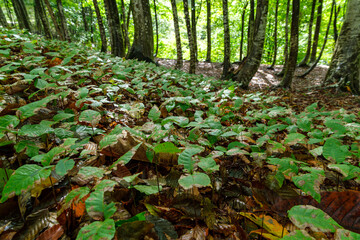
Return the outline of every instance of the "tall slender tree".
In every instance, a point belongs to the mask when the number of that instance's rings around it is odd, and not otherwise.
[[[271,66],[268,68],[273,69],[274,69],[275,63],[276,65],[277,53],[277,35],[278,27],[277,29],[278,21],[278,14],[279,0],[276,0],[275,14],[274,33],[273,32],[274,40],[274,51],[273,60]]]
[[[88,32],[89,30],[87,19],[87,11],[86,9],[88,8],[84,7],[83,2],[82,0],[80,1],[81,13],[83,21],[84,28],[85,32]]]
[[[223,71],[222,76],[225,77],[229,74],[228,73],[231,63],[230,65],[230,56],[231,52],[230,47],[230,30],[229,25],[228,6],[228,2],[227,0],[223,0],[223,15],[224,35],[224,52]]]
[[[129,37],[128,30],[127,20],[125,12],[125,5],[124,0],[121,0],[121,10],[122,22],[123,22],[122,26],[125,43],[125,51],[128,51],[130,47],[130,41]],[[130,11],[130,6],[129,9]],[[129,16],[128,17],[129,19]]]
[[[133,13],[134,25],[135,30],[133,43],[131,48],[128,54],[127,58],[132,59],[137,59],[142,61],[153,62],[154,43],[153,34],[153,30],[151,14],[150,9],[149,0],[134,0],[132,9]]]
[[[156,41],[155,54],[155,58],[158,54],[159,42],[159,33],[158,20],[157,9],[156,0],[153,0],[155,20],[155,27]]]
[[[0,8],[0,24],[4,27],[8,27],[8,25],[4,12],[3,13],[1,6]]]
[[[254,76],[260,65],[263,51],[266,32],[267,19],[268,9],[268,4],[269,4],[268,0],[257,0],[257,6],[254,33],[254,39],[252,44],[253,46],[250,52],[247,57],[244,61],[235,72],[234,76],[231,78],[235,81],[237,81],[240,83],[240,87],[244,88],[248,88],[250,82],[253,76]]]
[[[255,24],[255,18],[254,20],[255,12],[255,2],[254,0],[250,0],[250,9],[248,25],[248,32],[247,49],[247,56],[251,52],[254,38]]]
[[[120,23],[119,14],[117,6],[116,0],[104,0],[105,7],[108,23],[110,36],[111,52],[114,56],[124,57],[125,55],[125,51],[123,37]]]
[[[319,37],[320,31],[321,26],[322,16],[323,0],[319,0],[319,3],[317,11],[317,15],[316,24],[315,28],[314,37],[311,54],[310,58],[310,62],[312,63],[316,60],[316,56],[318,44]]]
[[[197,27],[196,14],[196,9],[195,0],[191,0],[191,28],[193,39],[194,44],[195,58],[196,63],[198,60],[198,54],[197,37],[197,32],[196,25]]]
[[[195,73],[196,67],[196,61],[195,46],[193,37],[192,32],[190,21],[189,11],[188,2],[187,0],[183,0],[184,10],[185,19],[188,37],[189,44],[190,50],[190,62],[189,73]]]
[[[17,18],[18,22],[20,28],[24,29],[24,28],[30,31],[31,31],[31,25],[27,11],[23,0],[12,0],[13,7],[15,11],[15,14]]]
[[[292,3],[292,14],[291,29],[290,48],[290,52],[289,56],[288,63],[286,66],[284,76],[279,86],[282,87],[286,88],[290,88],[293,78],[297,62],[298,50],[299,28],[299,20],[300,4],[300,0],[293,0]]]
[[[288,24],[289,20],[290,4],[290,0],[287,0],[286,16],[285,19],[285,34],[284,39],[285,37],[284,55],[284,62],[282,70],[278,73],[276,74],[279,76],[283,76],[285,72],[286,67],[288,63],[288,52],[289,32]]]
[[[178,13],[177,10],[176,0],[171,0],[172,10],[174,25],[176,42],[177,56],[177,60],[175,68],[179,69],[182,68],[183,64],[183,57],[182,52],[181,39],[179,27]]]
[[[62,2],[62,0],[58,0],[56,1],[57,3],[58,13],[59,15],[60,23],[63,34],[64,37],[66,41],[70,42],[71,40],[68,29],[67,24],[67,23],[66,19]]]
[[[240,48],[239,61],[241,62],[243,59],[243,50],[244,36],[244,32],[245,18],[245,14],[248,3],[248,2],[247,0],[242,11],[241,20],[241,33]]]
[[[7,14],[8,17],[10,21],[10,25],[13,26],[14,26],[13,19],[11,11],[11,9],[10,5],[9,0],[4,0],[6,10]]]
[[[48,19],[46,15],[46,12],[42,0],[35,0],[34,3],[36,10],[39,15],[41,21],[42,29],[44,30],[45,36],[47,39],[51,39],[52,38],[52,34],[50,29],[50,25]]]
[[[106,38],[105,29],[103,23],[102,16],[101,16],[97,0],[93,0],[93,3],[95,11],[97,18],[97,20],[99,28],[101,43],[101,52],[106,52],[107,50],[107,42]]]
[[[50,4],[49,0],[44,0],[46,6],[48,10],[50,16],[55,27],[56,31],[58,35],[61,40],[65,40],[65,38],[62,31],[61,30],[59,26],[55,16],[52,8]]]
[[[211,62],[211,28],[211,0],[206,0],[207,14],[206,19],[207,17],[207,22],[206,26],[207,32],[207,47],[206,62]]]
[[[336,2],[335,0],[334,15],[333,27],[334,37],[334,41],[336,42],[338,38],[338,34],[337,23],[338,14],[340,13],[341,8],[340,4],[337,9]]]

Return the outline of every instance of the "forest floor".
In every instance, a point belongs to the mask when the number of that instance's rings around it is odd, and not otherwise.
[[[327,73],[328,66],[324,65],[318,65],[313,71],[304,78],[298,77],[300,75],[305,72],[309,68],[305,67],[296,68],[295,75],[292,86],[292,89],[301,90],[305,90],[315,86],[320,86]],[[276,75],[282,70],[283,65],[276,65],[274,69],[268,69],[269,65],[261,64],[256,74],[250,83],[250,88],[256,90],[261,90],[278,85],[281,81],[282,77]],[[222,64],[217,62],[204,62],[202,61],[197,63],[196,74],[200,74],[207,77],[212,77],[220,79],[222,72]],[[158,58],[157,61],[159,65],[170,68],[174,68],[177,60],[171,59],[164,59]],[[185,61],[182,70],[188,73],[189,67],[189,61]],[[232,64],[232,68],[237,69],[238,64]]]

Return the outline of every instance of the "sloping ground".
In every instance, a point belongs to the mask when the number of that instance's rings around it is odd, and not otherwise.
[[[310,236],[323,239],[358,239],[360,231],[360,148],[359,99],[347,93],[324,92],[248,91],[238,90],[235,83],[186,73],[135,61],[126,61],[79,48],[76,44],[45,40],[32,36],[1,29],[0,40],[0,191],[0,239],[252,239],[259,238],[272,239],[311,239]]]

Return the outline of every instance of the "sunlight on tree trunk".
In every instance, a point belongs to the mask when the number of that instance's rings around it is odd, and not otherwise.
[[[289,18],[290,4],[290,0],[287,0],[286,18],[285,19],[285,34],[284,39],[285,37],[284,55],[284,62],[282,70],[276,75],[281,76],[283,76],[285,72],[286,67],[288,63],[288,48],[289,36],[288,38],[289,33],[288,26]]]
[[[316,60],[316,56],[318,44],[319,37],[321,25],[322,18],[322,14],[323,0],[319,0],[319,5],[317,11],[317,17],[315,29],[314,36],[313,44],[312,49],[310,60],[311,63],[315,61]]]
[[[188,6],[188,2],[187,0],[183,0],[185,18],[187,31],[189,44],[190,48],[190,62],[189,73],[195,73],[196,63],[196,58],[194,42],[192,34],[192,28],[191,28],[189,12]]]
[[[19,26],[19,28],[24,29],[24,28],[28,30],[29,31],[31,31],[31,25],[27,11],[23,0],[12,0],[13,7],[15,11],[15,14],[17,18]]]
[[[67,22],[65,16],[63,8],[62,0],[57,0],[57,4],[58,12],[60,20],[60,22],[64,37],[66,41],[70,42],[71,40],[67,26]]]
[[[207,12],[207,17],[206,15],[207,22],[206,26],[207,34],[207,47],[206,62],[211,62],[211,0],[206,0]]]
[[[243,9],[241,17],[241,35],[240,46],[239,61],[240,63],[243,59],[243,51],[244,35],[244,31],[245,17],[245,13],[248,3],[248,1],[246,1],[246,2]]]
[[[0,24],[4,27],[8,27],[8,24],[5,16],[3,11],[2,10],[1,6],[0,9]]]
[[[229,23],[228,8],[228,4],[227,0],[223,0],[223,15],[224,35],[224,53],[223,68],[222,77],[225,78],[228,74],[229,69],[231,64],[230,63],[230,56],[231,52],[230,45],[230,32]]]
[[[247,50],[247,56],[249,56],[250,52],[251,52],[254,38],[254,23],[255,25],[254,14],[255,14],[254,11],[255,6],[254,0],[250,0],[250,9],[248,25],[248,33]]]
[[[52,8],[51,7],[49,0],[44,0],[46,6],[48,10],[50,16],[55,27],[57,33],[60,39],[60,40],[64,41],[65,40],[64,35],[63,35],[61,30],[58,24]]]
[[[274,33],[274,51],[273,60],[271,66],[268,68],[273,69],[274,69],[275,63],[276,65],[277,51],[277,35],[278,27],[277,29],[278,21],[278,14],[279,0],[276,0],[275,15],[275,21],[274,26],[275,24]]]
[[[181,39],[179,27],[178,13],[177,10],[176,0],[171,0],[172,10],[174,25],[176,42],[177,56],[177,60],[175,68],[177,69],[181,69],[183,65],[183,57],[182,52]]]
[[[47,39],[51,39],[52,37],[51,31],[50,29],[50,25],[47,17],[46,14],[44,6],[42,0],[35,0],[34,3],[37,9],[37,14],[38,12],[41,21],[42,29],[44,30],[45,36]]]
[[[101,41],[101,52],[106,52],[107,50],[107,42],[106,38],[105,29],[103,23],[101,14],[99,9],[97,0],[93,0],[93,3],[95,11],[97,18],[99,29]]]

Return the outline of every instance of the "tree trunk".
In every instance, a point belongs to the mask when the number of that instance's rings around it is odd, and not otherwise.
[[[31,25],[30,23],[28,14],[23,0],[12,0],[12,2],[15,12],[18,22],[20,28],[23,29],[25,28],[26,29],[30,31],[31,31]]]
[[[308,75],[316,66],[320,60],[326,46],[328,36],[330,28],[332,21],[333,12],[335,5],[335,0],[333,0],[332,6],[331,7],[331,11],[329,21],[327,27],[326,33],[325,34],[325,38],[320,52],[319,55],[316,60],[312,65],[304,74],[300,75],[300,77],[304,77]],[[335,10],[336,12],[336,9]]]
[[[207,23],[206,27],[207,31],[207,47],[206,62],[211,62],[211,0],[206,0],[207,12]]]
[[[7,13],[8,17],[10,21],[10,25],[13,26],[14,26],[13,19],[11,12],[11,10],[10,5],[8,0],[4,0]]]
[[[36,0],[34,0],[33,7],[34,7],[35,23],[35,33],[40,34],[44,33],[43,32],[42,24],[38,9],[40,8],[36,5]]]
[[[252,49],[252,46],[254,38],[254,26],[255,22],[254,17],[255,6],[254,0],[250,0],[250,12],[249,16],[248,31],[247,51],[247,56],[248,56]]]
[[[330,66],[325,79],[324,84],[335,83],[339,85],[340,87],[349,86],[352,92],[356,94],[360,94],[360,29],[359,25],[360,19],[360,0],[349,0],[345,17],[345,20],[341,29],[332,59]]]
[[[108,22],[109,31],[111,48],[111,53],[115,56],[124,57],[125,55],[125,51],[123,38],[122,33],[119,16],[116,0],[104,0]]]
[[[7,28],[8,26],[8,24],[5,16],[0,6],[0,23],[3,27]]]
[[[321,26],[322,16],[322,12],[323,0],[319,0],[319,4],[317,12],[317,19],[315,29],[313,44],[312,49],[310,60],[310,62],[314,62],[316,59],[316,55],[318,44],[320,30]]]
[[[196,19],[196,15],[195,0],[191,0],[191,25],[193,40],[194,44],[195,58],[196,63],[198,60],[198,51],[197,40]]]
[[[232,77],[234,81],[240,82],[240,87],[244,88],[248,88],[248,86],[253,76],[254,76],[260,65],[262,56],[265,38],[267,21],[268,5],[268,0],[258,0],[257,2],[256,21],[255,19],[254,37],[253,46],[248,56],[236,71],[234,76]]]
[[[230,31],[229,26],[228,7],[228,2],[227,0],[223,0],[223,14],[224,34],[224,52],[223,71],[222,76],[225,78],[227,75],[231,64],[230,63],[230,56],[231,52],[230,45]]]
[[[287,0],[287,8],[286,12],[285,27],[285,38],[284,55],[284,62],[282,70],[276,75],[280,76],[283,76],[285,72],[286,67],[288,63],[288,37],[289,33],[288,26],[289,18],[290,0]]]
[[[125,7],[124,0],[121,0],[121,8],[123,19],[122,18],[123,24],[123,30],[125,42],[125,52],[126,50],[128,51],[130,47],[130,41],[128,31],[127,20],[125,13]],[[129,13],[130,11],[130,6],[129,8]],[[129,16],[128,17],[129,19]]]
[[[187,0],[183,0],[184,9],[184,13],[185,17],[186,25],[188,37],[190,50],[190,62],[189,73],[195,73],[196,64],[196,60],[195,47],[194,41],[192,33],[192,30],[190,22],[190,18],[189,13],[188,4]]]
[[[106,37],[105,30],[102,19],[98,5],[98,4],[97,0],[93,0],[93,3],[95,11],[97,18],[99,29],[101,41],[101,52],[106,52],[107,50],[107,42]]]
[[[278,14],[279,0],[276,0],[275,17],[275,21],[274,25],[275,23],[274,30],[274,50],[273,61],[270,67],[270,69],[274,69],[275,63],[276,65],[277,51],[277,32],[278,18]]]
[[[154,8],[155,21],[156,41],[155,56],[155,58],[158,54],[159,40],[158,22],[157,9],[156,4],[156,0],[153,0]]]
[[[333,26],[334,30],[333,29],[334,33],[334,41],[336,42],[338,38],[337,20],[338,15],[341,9],[341,6],[338,6],[338,9],[336,9],[336,1],[335,3],[334,18]]]
[[[307,66],[307,63],[310,57],[311,48],[312,38],[312,31],[314,16],[316,4],[316,0],[313,0],[312,5],[310,18],[309,22],[308,37],[307,48],[305,56],[301,62],[299,63],[299,67],[302,67]]]
[[[244,34],[244,30],[245,16],[245,12],[248,4],[247,0],[246,2],[242,12],[241,19],[241,33],[240,48],[239,61],[241,62],[243,59],[243,50]]]
[[[298,49],[299,27],[299,20],[300,4],[300,0],[293,0],[292,13],[291,31],[290,36],[291,34],[290,43],[290,52],[289,56],[288,63],[285,70],[284,77],[281,83],[280,82],[280,87],[289,88],[291,87],[292,80],[294,75],[294,73],[296,66],[298,53]]]
[[[93,11],[91,6],[89,6],[88,9],[89,9],[90,21],[90,28],[91,38],[91,42],[94,43],[94,32],[93,17]]]
[[[141,61],[154,62],[153,59],[154,44],[153,33],[152,21],[150,9],[149,0],[133,0],[133,7],[132,12],[133,10],[134,27],[135,29],[133,45],[132,46],[127,57],[129,59],[137,59]]]
[[[49,2],[49,0],[44,0],[48,10],[50,16],[52,20],[55,27],[57,33],[60,39],[63,41],[65,40],[64,35],[63,35],[61,30],[58,24],[53,11]]]
[[[87,20],[86,17],[87,19],[86,13],[86,9],[83,5],[83,3],[84,2],[80,1],[81,9],[81,13],[83,21],[84,28],[85,32],[88,32],[89,31],[88,26]]]
[[[71,42],[71,39],[68,31],[66,18],[65,17],[62,1],[63,0],[57,0],[57,5],[60,21],[61,27],[63,34],[64,37],[66,41]]]
[[[39,15],[41,21],[42,27],[43,31],[44,29],[45,36],[47,39],[51,39],[52,37],[51,31],[50,29],[50,25],[47,17],[46,14],[43,2],[41,1],[43,0],[35,0],[34,2],[36,10],[36,11]]]
[[[183,65],[183,59],[182,52],[181,39],[179,27],[178,16],[176,1],[177,0],[171,0],[172,10],[174,23],[175,35],[176,39],[177,57],[177,62],[175,68],[177,69],[181,69]]]

